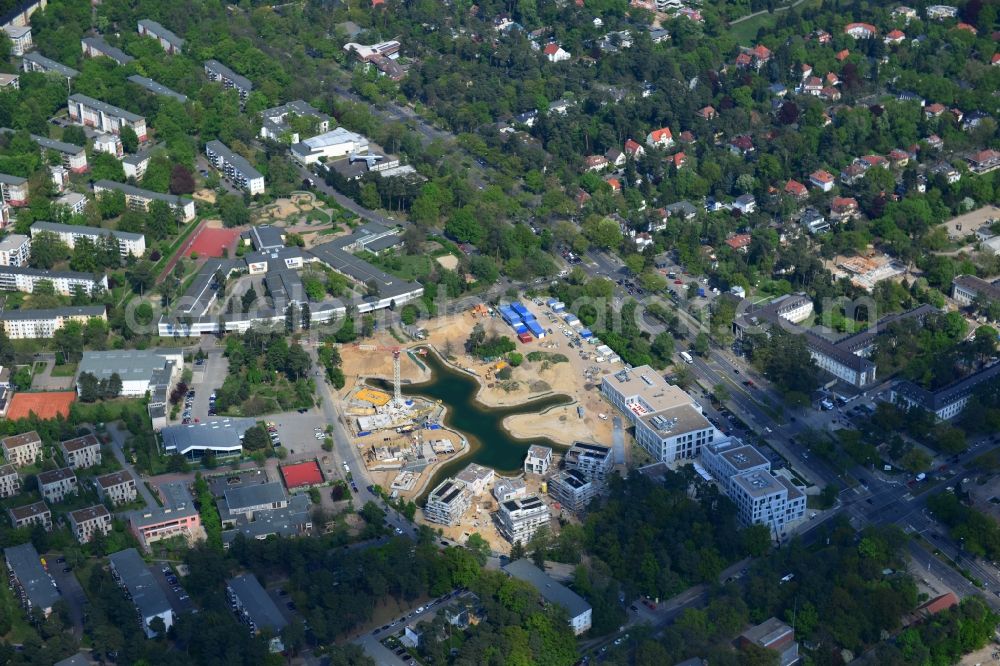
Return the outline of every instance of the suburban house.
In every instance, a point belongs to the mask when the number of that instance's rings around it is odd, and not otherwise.
[[[646,144],[653,147],[664,148],[670,148],[674,143],[673,137],[670,128],[664,128],[654,130],[647,134],[646,139]]]
[[[569,60],[571,58],[571,54],[563,49],[558,44],[550,43],[545,46],[543,50],[543,54],[548,61],[552,63],[560,62]]]
[[[868,39],[874,37],[878,34],[877,28],[872,24],[860,22],[848,23],[844,28],[844,33],[856,39]]]

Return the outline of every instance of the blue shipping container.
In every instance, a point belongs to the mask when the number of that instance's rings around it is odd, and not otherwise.
[[[511,309],[519,315],[523,317],[529,314],[528,310],[521,302],[516,302],[511,305]]]
[[[520,334],[528,332],[528,329],[526,325],[522,323],[518,323],[518,324],[514,326],[515,333]]]
[[[542,326],[536,321],[532,320],[525,323],[528,329],[536,338],[540,339],[545,336],[545,332]]]
[[[593,335],[593,334],[589,329],[585,328],[584,328],[579,331],[580,336],[585,339],[590,339]]]
[[[357,436],[360,437],[362,437],[367,436],[371,434],[371,431],[360,431]]]

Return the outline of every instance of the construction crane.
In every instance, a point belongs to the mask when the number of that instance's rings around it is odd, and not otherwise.
[[[365,351],[386,351],[392,353],[393,361],[393,396],[392,403],[395,408],[402,408],[404,404],[401,391],[401,357],[402,349],[399,347],[387,347],[371,344],[359,344],[354,345],[360,350]]]

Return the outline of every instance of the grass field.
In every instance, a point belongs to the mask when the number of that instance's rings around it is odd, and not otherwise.
[[[77,368],[77,364],[63,364],[61,365],[55,365],[51,373],[51,376],[56,377],[70,377],[74,376]]]
[[[37,637],[36,632],[27,621],[25,614],[13,593],[6,585],[0,585],[0,606],[3,610],[3,614],[11,620],[11,630],[3,638],[5,643],[12,644],[21,644],[31,637]]]
[[[764,13],[744,21],[730,25],[729,29],[730,35],[741,44],[749,45],[755,40],[760,29],[773,27],[776,23],[777,19],[784,11],[788,11],[789,7],[778,7],[774,13]],[[819,5],[819,0],[799,0],[799,4],[792,5],[800,11],[808,6]]]

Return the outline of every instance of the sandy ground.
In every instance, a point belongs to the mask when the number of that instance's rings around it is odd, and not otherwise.
[[[220,219],[208,219],[203,222],[205,228],[216,229],[220,229],[225,227]]]
[[[981,226],[988,223],[990,219],[1000,219],[1000,207],[993,205],[989,205],[963,215],[954,218],[944,223],[950,239],[959,239],[974,233]]]
[[[216,200],[216,194],[214,190],[206,189],[208,188],[195,191],[192,196],[194,199],[203,201],[214,204]]]
[[[447,254],[436,258],[436,261],[444,268],[450,270],[454,270],[458,267],[459,263],[458,258],[451,254]]]

